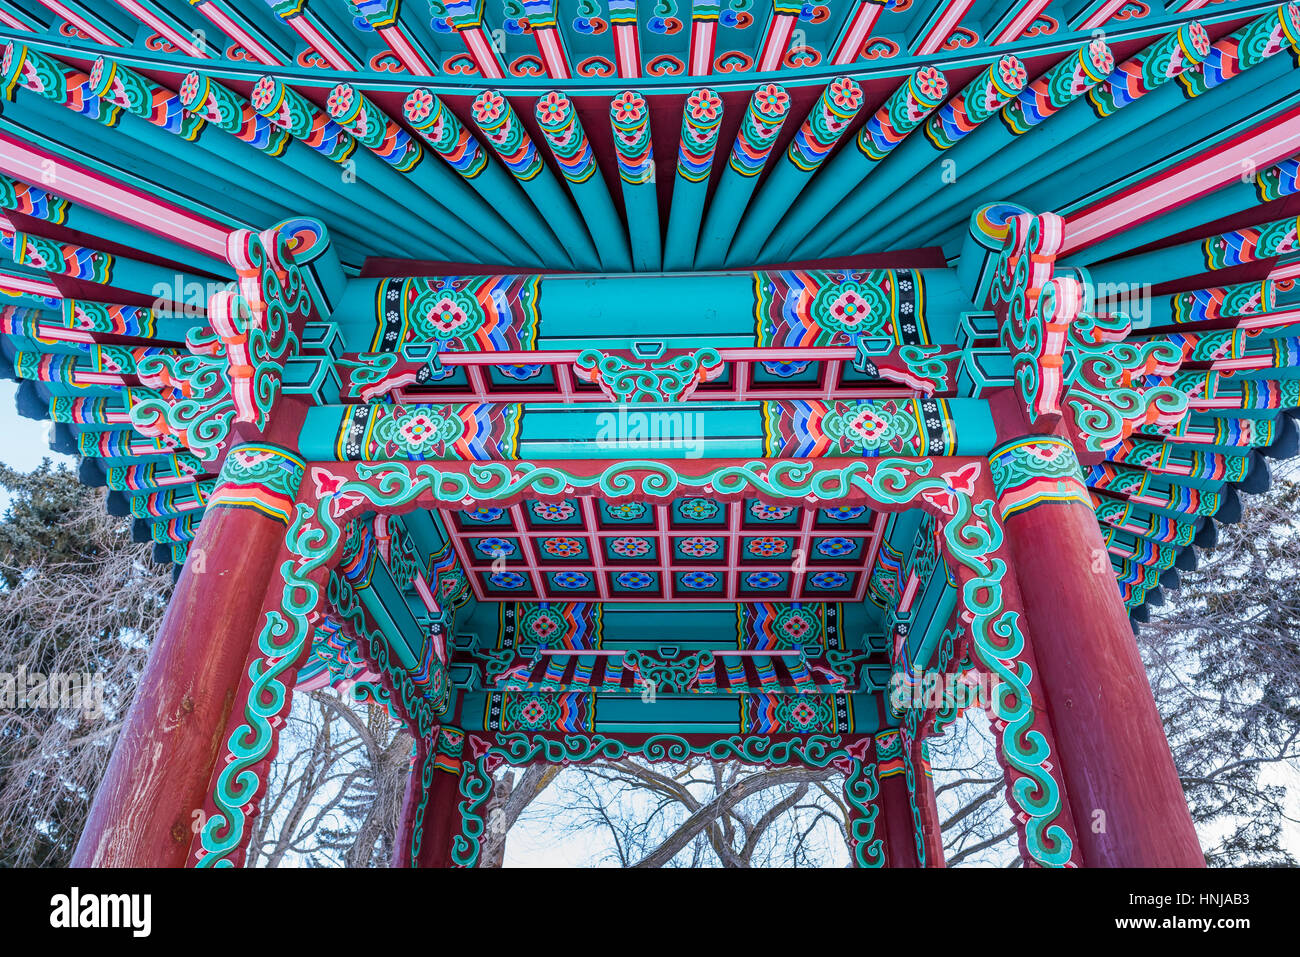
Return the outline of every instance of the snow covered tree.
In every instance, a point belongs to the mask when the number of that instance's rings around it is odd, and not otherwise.
[[[0,485],[10,499],[0,523],[0,672],[13,699],[0,709],[0,866],[58,866],[69,862],[132,695],[151,640],[171,592],[170,570],[151,562],[148,547],[131,542],[130,521],[106,514],[103,491],[82,487],[74,470],[53,467],[48,461],[29,474],[0,467]],[[78,701],[56,700],[55,693],[75,678],[91,696]]]
[[[1293,856],[1283,847],[1282,830],[1300,816],[1300,487],[1295,466],[1275,468],[1273,487],[1266,495],[1245,498],[1242,522],[1220,526],[1217,546],[1200,554],[1199,569],[1181,573],[1181,588],[1166,593],[1166,604],[1151,610],[1151,622],[1141,628],[1139,643],[1201,843],[1211,866],[1296,865]]]

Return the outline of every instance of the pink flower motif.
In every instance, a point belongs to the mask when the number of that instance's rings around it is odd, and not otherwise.
[[[679,547],[684,554],[694,557],[702,557],[714,554],[718,551],[718,544],[714,539],[698,536],[681,540]]]
[[[779,520],[788,517],[793,511],[793,507],[789,506],[776,506],[756,502],[751,507],[751,512],[756,518],[770,520]]]
[[[504,112],[505,102],[503,97],[494,91],[485,91],[474,100],[472,106],[476,120],[480,123],[496,121]]]
[[[544,124],[558,124],[564,120],[570,107],[568,97],[557,91],[552,91],[539,101],[536,108],[539,121]]]
[[[841,111],[856,110],[862,102],[862,90],[854,81],[846,77],[840,77],[833,81],[830,87],[830,99]]]
[[[533,634],[537,637],[543,639],[547,638],[559,631],[560,627],[557,621],[549,615],[543,614],[537,617],[532,623],[531,628]]]
[[[401,434],[413,445],[423,444],[427,438],[435,432],[436,428],[435,423],[422,413],[417,413],[403,422],[400,427]]]
[[[1001,78],[1005,83],[1017,88],[1023,85],[1027,77],[1026,69],[1018,57],[1011,56],[1004,56],[999,60],[998,71]]]
[[[580,554],[582,550],[582,544],[575,538],[561,538],[547,539],[543,545],[547,553],[560,557],[568,558]]]
[[[468,319],[467,313],[450,297],[444,296],[431,308],[428,314],[428,319],[438,331],[445,334],[452,332],[464,324]]]
[[[521,709],[521,718],[524,723],[531,727],[536,725],[545,719],[545,706],[537,699],[535,698],[528,701]]]
[[[865,442],[869,443],[884,430],[888,421],[877,415],[871,407],[863,407],[859,413],[848,423],[848,430],[857,435]]]
[[[769,557],[780,554],[785,551],[785,544],[782,539],[768,536],[751,540],[748,544],[748,550],[753,554],[763,557]]]
[[[1207,32],[1202,24],[1198,21],[1191,21],[1190,28],[1193,48],[1202,56],[1208,55],[1210,48],[1210,43]]]
[[[722,107],[722,101],[712,90],[701,89],[694,92],[687,100],[688,108],[693,119],[700,121],[709,121],[717,118],[720,114]]]
[[[806,618],[801,615],[795,615],[787,619],[783,626],[783,631],[790,637],[794,639],[800,638],[809,631],[810,626]]]
[[[621,537],[611,541],[611,549],[617,554],[627,557],[637,557],[647,554],[650,549],[649,543],[644,539],[635,537]]]
[[[872,310],[871,303],[852,289],[846,289],[838,296],[831,305],[831,311],[840,321],[844,326],[855,327],[868,318]]]
[[[192,72],[187,74],[180,88],[179,93],[182,103],[192,103],[197,96],[199,81],[199,76],[197,72]]]
[[[354,92],[350,85],[341,82],[332,90],[327,100],[327,108],[331,117],[339,119],[351,110]]]
[[[264,76],[256,83],[252,92],[251,101],[254,108],[260,112],[265,110],[269,107],[275,88],[274,80],[268,76]]]
[[[1104,37],[1095,35],[1089,46],[1089,59],[1098,72],[1108,73],[1114,69],[1114,58]]]
[[[434,97],[428,90],[418,89],[411,92],[404,104],[404,109],[407,119],[417,123],[423,121],[432,113],[434,104]]]
[[[550,521],[562,521],[572,517],[576,508],[567,502],[562,501],[555,503],[536,502],[533,506],[533,513],[540,518]]]
[[[915,85],[922,95],[931,100],[937,100],[945,95],[947,88],[946,79],[940,71],[933,67],[926,67],[917,71],[915,75]]]
[[[611,103],[611,109],[615,118],[618,122],[627,124],[641,120],[645,112],[645,103],[641,96],[631,91],[627,91],[618,95]]]
[[[806,728],[815,720],[816,712],[810,703],[800,700],[794,706],[791,711],[791,716],[797,725]]]
[[[759,89],[755,95],[755,100],[761,113],[768,116],[776,116],[784,113],[789,103],[789,95],[783,88],[775,84],[770,84]]]

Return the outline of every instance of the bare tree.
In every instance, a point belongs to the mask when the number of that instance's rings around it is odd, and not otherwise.
[[[0,695],[13,695],[0,710],[0,866],[57,866],[69,863],[172,589],[171,568],[152,562],[149,546],[130,542],[130,521],[106,514],[103,491],[84,488],[71,471],[46,465],[28,475],[0,467],[0,483],[12,496],[0,526]],[[327,691],[298,696],[283,735],[279,759],[273,763],[265,811],[258,819],[248,861],[255,866],[326,863],[365,866],[388,864],[410,764],[411,740],[383,707],[359,705]],[[71,702],[54,697],[75,677],[91,693]],[[32,691],[37,679],[50,679],[42,693]]]
[[[69,860],[171,590],[169,570],[150,561],[147,547],[130,544],[128,522],[105,514],[102,493],[80,487],[72,472],[47,465],[27,475],[0,468],[0,484],[13,495],[0,526],[0,677],[91,675],[103,706],[5,708],[0,720],[0,865],[59,865]],[[1281,835],[1300,821],[1300,529],[1300,488],[1291,465],[1278,471],[1271,493],[1248,500],[1242,524],[1222,526],[1219,546],[1199,553],[1201,563],[1141,630],[1139,645],[1210,864],[1294,864]],[[768,866],[840,863],[847,859],[841,783],[836,772],[695,762],[665,766],[628,759],[583,767],[502,769],[488,805],[481,864],[500,866],[512,830],[534,830],[542,820],[593,845],[589,862],[637,866]],[[250,866],[315,865],[378,866],[389,862],[411,755],[411,739],[383,708],[357,705],[327,691],[296,697],[249,854]],[[951,865],[1016,866],[1015,841],[986,717],[975,709],[930,743],[946,858]]]
[[[1016,833],[1005,797],[1003,772],[996,759],[996,746],[986,714],[978,708],[971,708],[944,733],[928,740],[935,794],[940,817],[945,860],[948,866],[1019,866]]]
[[[83,488],[71,470],[53,468],[48,464],[28,475],[0,468],[0,484],[14,496],[0,524],[0,669],[7,697],[0,716],[0,866],[59,866],[69,862],[117,736],[171,589],[170,569],[151,562],[148,547],[130,543],[130,521],[106,515],[102,492]],[[90,691],[77,702],[64,694],[75,683]],[[32,687],[43,677],[45,694],[37,694]]]
[[[645,867],[695,867],[844,866],[847,862],[846,810],[841,797],[844,776],[833,768],[757,767],[739,763],[698,760],[682,763],[652,763],[631,757],[564,769],[556,777],[545,800],[536,801],[519,819],[520,824],[535,826],[543,821],[566,837],[585,841],[593,847],[587,863]]]
[[[524,812],[541,794],[560,773],[561,765],[534,764],[522,769],[501,768],[495,775],[492,794],[485,807],[485,820],[487,824],[480,851],[479,867],[502,867],[504,862],[507,836]]]
[[[306,866],[386,867],[392,859],[398,819],[411,765],[412,738],[384,707],[373,704],[359,705],[326,689],[296,696],[281,736],[280,750],[269,771],[266,802],[256,824],[247,863],[251,867]]]
[[[1295,865],[1295,860],[1283,845],[1283,830],[1300,822],[1300,492],[1297,464],[1275,466],[1273,486],[1267,494],[1245,498],[1242,522],[1219,527],[1219,543],[1211,550],[1199,552],[1199,569],[1181,573],[1181,589],[1167,593],[1166,604],[1152,609],[1151,622],[1143,627],[1138,641],[1208,862],[1216,866]]]

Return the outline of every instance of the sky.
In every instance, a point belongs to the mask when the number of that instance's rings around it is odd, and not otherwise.
[[[22,471],[29,471],[39,466],[45,456],[56,462],[76,466],[75,457],[54,453],[49,446],[49,432],[52,426],[49,422],[32,420],[18,415],[15,409],[16,382],[0,379],[0,463]],[[6,491],[0,489],[0,511],[8,507],[10,496]]]
[[[0,461],[16,469],[28,471],[38,466],[44,456],[69,464],[75,464],[75,458],[51,452],[48,442],[51,423],[44,421],[37,421],[19,416],[15,410],[16,382],[0,379],[0,457]]]

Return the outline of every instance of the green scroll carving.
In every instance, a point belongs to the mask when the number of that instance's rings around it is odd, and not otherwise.
[[[580,462],[567,468],[524,462],[487,462],[454,469],[433,463],[388,463],[308,469],[314,496],[298,503],[285,540],[292,557],[281,568],[284,584],[279,607],[268,611],[249,672],[252,682],[243,723],[229,737],[211,801],[216,810],[201,833],[202,864],[231,866],[247,840],[247,809],[259,796],[278,721],[287,708],[291,673],[308,650],[323,580],[340,555],[344,521],[366,510],[468,505],[523,495],[551,498],[588,492],[612,499],[665,500],[698,489],[724,496],[758,496],[815,503],[864,498],[885,507],[920,506],[935,515],[949,560],[957,570],[963,611],[969,618],[973,661],[1000,679],[1000,691],[993,708],[1001,755],[1010,776],[1012,802],[1025,821],[1027,854],[1040,865],[1061,866],[1072,860],[1073,844],[1060,819],[1065,807],[1047,739],[1035,725],[1034,677],[1024,658],[1025,644],[1017,610],[1005,608],[1002,585],[1008,566],[999,553],[1005,539],[993,500],[977,493],[985,467],[979,460],[882,458],[832,465],[811,461],[754,461],[713,465],[696,472],[684,472],[668,462],[624,461],[584,472]],[[784,741],[734,736],[706,746],[710,759],[826,765],[837,757],[838,739],[818,734]],[[518,734],[502,738],[500,757],[514,763],[619,757],[630,746],[602,736],[554,738]],[[489,790],[481,754],[467,763],[461,784],[465,829],[453,852],[459,863],[474,863],[484,822],[477,814]],[[685,739],[661,734],[635,747],[648,760],[678,760],[695,752]]]
[[[226,444],[235,423],[250,423],[260,430],[266,426],[280,387],[284,363],[299,351],[298,328],[312,317],[316,308],[311,284],[291,253],[291,237],[280,226],[260,233],[242,230],[231,233],[227,255],[239,274],[239,292],[224,290],[212,296],[207,310],[212,329],[195,328],[185,338],[190,355],[155,354],[141,358],[136,372],[148,388],[129,389],[127,395],[132,423],[145,436],[177,436],[199,459],[215,460]],[[316,240],[323,241],[323,226]]]

